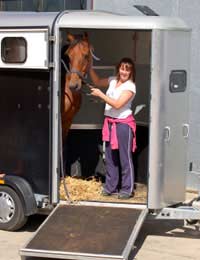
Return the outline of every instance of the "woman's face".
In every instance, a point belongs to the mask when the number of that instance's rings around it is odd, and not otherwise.
[[[119,77],[122,82],[124,82],[128,80],[129,80],[131,72],[131,69],[129,64],[122,63],[120,67],[119,68]]]

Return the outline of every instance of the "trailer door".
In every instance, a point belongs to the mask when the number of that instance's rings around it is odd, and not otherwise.
[[[148,197],[149,208],[158,208],[184,201],[185,197],[185,181],[188,168],[187,156],[189,128],[188,122],[189,76],[190,41],[189,40],[190,32],[186,31],[163,31],[155,30],[152,35],[152,67],[151,90],[151,109],[150,138],[150,151],[149,164],[150,168],[149,189],[149,199]]]

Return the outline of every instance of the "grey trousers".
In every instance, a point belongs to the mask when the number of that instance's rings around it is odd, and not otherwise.
[[[106,142],[105,158],[106,164],[106,179],[104,187],[105,191],[111,194],[120,192],[121,193],[125,193],[131,195],[134,189],[134,168],[132,158],[132,153],[133,133],[130,127],[126,124],[120,123],[116,123],[116,127],[118,142],[118,149],[114,150],[111,149],[110,142]]]

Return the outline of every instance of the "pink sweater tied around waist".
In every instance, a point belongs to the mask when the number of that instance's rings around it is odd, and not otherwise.
[[[118,149],[118,142],[116,129],[116,125],[117,123],[121,123],[128,124],[131,129],[132,129],[134,138],[133,136],[132,152],[134,152],[136,149],[136,123],[134,118],[133,115],[131,115],[126,118],[120,119],[108,117],[105,117],[102,132],[102,137],[103,141],[110,141],[112,150],[113,149]],[[109,123],[111,123],[112,124],[111,129],[111,131],[109,131]]]

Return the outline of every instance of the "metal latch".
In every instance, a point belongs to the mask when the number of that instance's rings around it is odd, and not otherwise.
[[[169,125],[168,127],[167,125],[164,129],[164,140],[165,142],[169,142],[170,140],[171,133]]]
[[[183,124],[182,126],[183,136],[184,138],[188,138],[189,136],[189,124]]]

